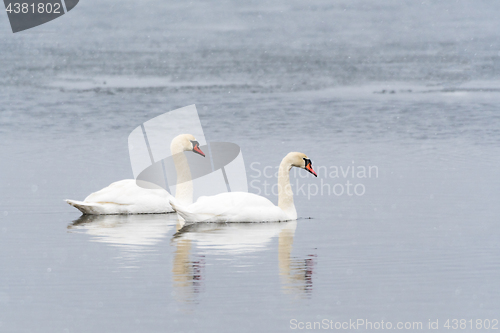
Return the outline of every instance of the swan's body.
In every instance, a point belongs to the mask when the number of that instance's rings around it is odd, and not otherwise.
[[[167,213],[174,212],[168,201],[171,196],[165,189],[146,189],[137,185],[135,179],[128,179],[115,182],[104,188],[87,196],[84,201],[66,200],[67,203],[78,209],[85,214],[96,215],[119,214],[152,214]]]
[[[255,194],[242,192],[236,192],[222,193],[214,196],[200,197],[197,202],[188,206],[183,205],[173,198],[169,199],[172,206],[183,219],[187,222],[264,222],[296,220],[297,214],[293,200],[293,194],[289,179],[289,171],[293,166],[303,168],[316,175],[307,156],[301,153],[289,153],[282,161],[280,165],[278,177],[278,190],[279,202],[277,207],[269,200],[261,196]]]
[[[83,214],[96,215],[123,214],[151,214],[172,213],[174,210],[169,203],[169,199],[173,198],[165,189],[149,189],[143,188],[137,185],[135,179],[127,179],[112,183],[107,187],[91,194],[83,201],[69,200],[64,200],[69,204],[80,210]],[[176,137],[172,140],[171,147],[171,151],[178,176],[176,191],[176,199],[180,202],[187,205],[191,203],[193,194],[191,176],[187,160],[183,152],[186,151],[193,151],[204,156],[203,152],[199,148],[199,144],[192,135],[184,134]]]
[[[264,197],[255,194],[243,192],[230,192],[211,196],[203,196],[198,199],[197,202],[187,207],[183,207],[172,202],[171,204],[180,216],[184,218],[186,222],[254,222],[285,221],[291,219],[283,210]]]

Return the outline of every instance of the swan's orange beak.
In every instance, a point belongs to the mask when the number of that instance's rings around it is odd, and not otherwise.
[[[199,145],[196,141],[196,143],[193,147],[193,151],[198,154],[199,154],[204,157],[205,157],[205,155],[201,149],[200,150]]]
[[[306,165],[306,170],[307,170],[311,173],[316,177],[317,177],[317,173],[313,170],[312,165],[311,163],[310,163]]]
[[[317,177],[317,173],[313,170],[312,166],[312,162],[311,160],[307,158],[303,158],[303,159],[305,163],[305,168],[308,172],[312,173],[315,177]]]

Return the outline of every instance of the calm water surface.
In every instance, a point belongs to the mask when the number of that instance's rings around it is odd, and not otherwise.
[[[290,319],[306,322],[326,319],[342,322],[361,318],[375,322],[422,322],[425,332],[429,320],[438,321],[442,331],[446,319],[500,319],[499,168],[500,39],[499,3],[495,1],[428,2],[294,1],[218,1],[181,3],[84,0],[67,15],[41,27],[12,35],[5,15],[0,15],[0,246],[0,332],[290,332]],[[81,199],[114,181],[132,177],[127,147],[127,135],[138,125],[161,113],[196,103],[207,140],[236,142],[242,149],[251,191],[277,201],[276,196],[266,190],[264,168],[275,167],[289,150],[305,152],[321,172],[317,179],[300,170],[292,173],[292,183],[303,189],[294,196],[300,219],[284,223],[250,224],[203,224],[179,228],[176,215],[83,217],[62,199]],[[347,183],[363,185],[364,195],[347,195]],[[373,173],[365,178],[348,172],[371,167]]]

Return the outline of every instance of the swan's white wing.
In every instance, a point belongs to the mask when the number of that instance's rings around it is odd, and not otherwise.
[[[168,192],[162,189],[146,189],[138,186],[135,180],[131,179],[121,180],[122,181],[115,182],[104,188],[87,196],[84,201],[92,203],[103,203],[107,202],[126,205],[138,202],[137,200],[144,202],[153,199],[167,200],[170,195]]]
[[[287,216],[281,209],[265,198],[252,193],[238,192],[232,192],[219,194],[214,196],[200,197],[196,203],[186,207],[178,207],[177,212],[188,222],[254,222],[283,221],[288,220]]]
[[[107,187],[91,194],[82,202],[68,200],[67,202],[86,214],[133,214],[156,213],[166,213],[174,211],[168,202],[170,195],[168,192],[162,189],[147,189],[137,186],[136,181],[132,179],[128,179],[113,183]]]

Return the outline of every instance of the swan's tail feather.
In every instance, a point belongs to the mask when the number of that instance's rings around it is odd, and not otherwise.
[[[196,215],[191,212],[185,207],[180,204],[178,200],[177,201],[174,197],[170,197],[169,200],[170,204],[180,217],[181,217],[187,222],[192,222],[196,220],[195,216]]]
[[[169,196],[168,198],[170,205],[175,209],[173,210],[177,210],[173,207],[175,206],[180,207],[182,207],[182,204],[173,196]]]
[[[174,197],[169,199],[170,204],[184,222],[225,222],[224,220],[219,218],[217,214],[211,213],[196,213],[192,211],[187,207],[180,204]]]
[[[66,199],[65,202],[76,208],[82,212],[83,214],[90,215],[95,215],[100,214],[99,210],[100,206],[98,203],[92,203],[84,202],[73,200]]]

